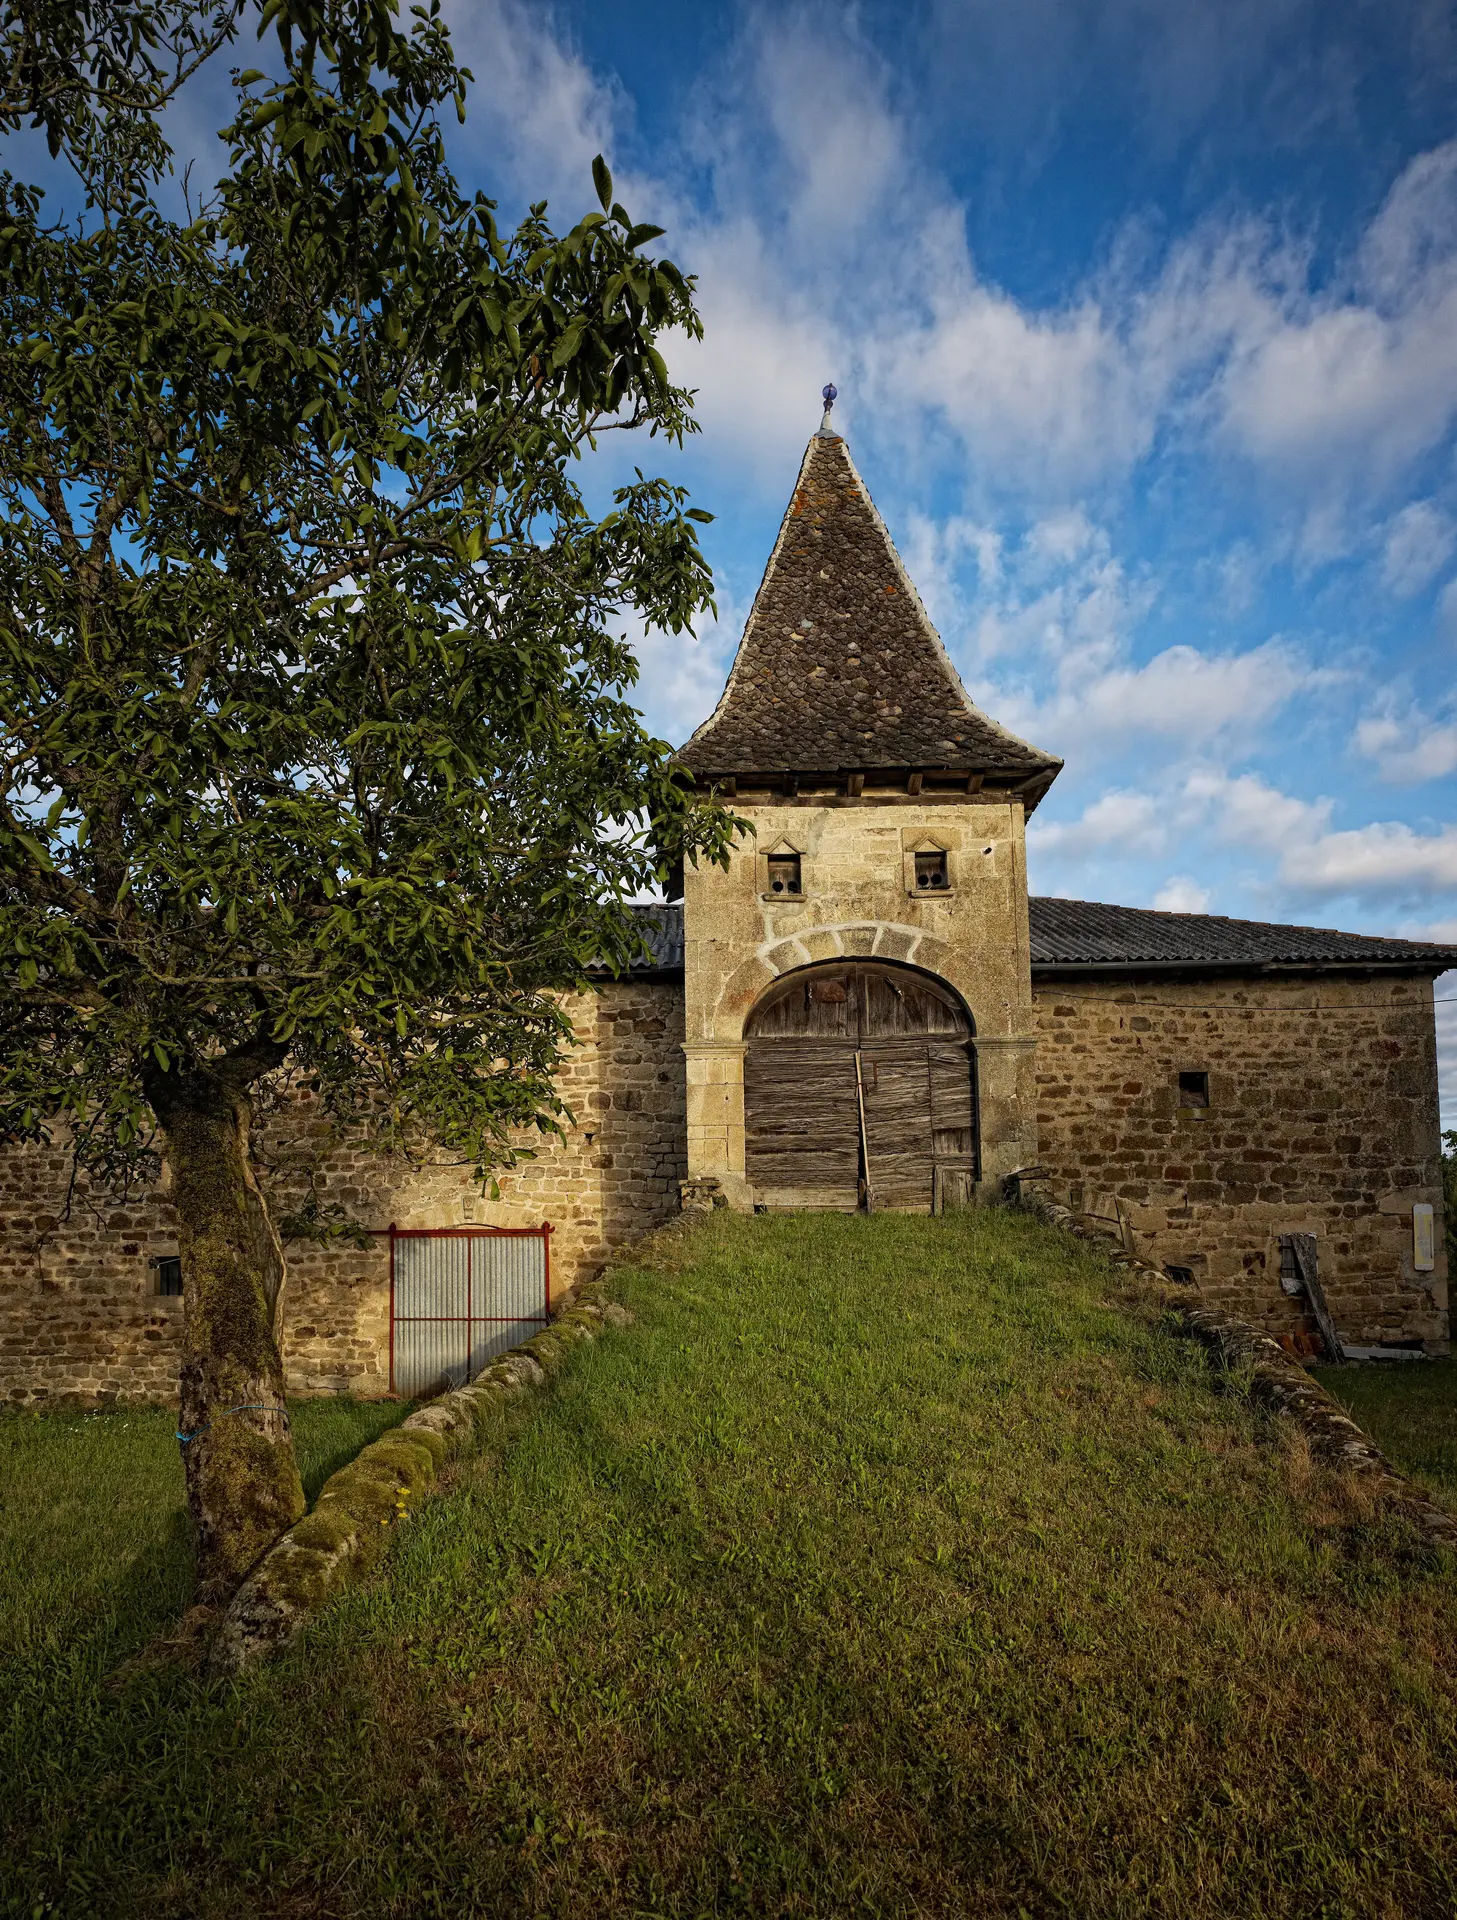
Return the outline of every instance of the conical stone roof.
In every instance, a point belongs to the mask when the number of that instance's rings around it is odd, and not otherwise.
[[[961,784],[979,774],[988,786],[1020,787],[1030,811],[1063,764],[1000,727],[971,703],[841,439],[823,429],[812,438],[723,695],[711,717],[696,731],[679,756],[702,784],[764,776],[863,774],[898,779],[913,772]]]

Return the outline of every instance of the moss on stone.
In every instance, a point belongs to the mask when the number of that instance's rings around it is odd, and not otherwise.
[[[406,1435],[399,1429],[394,1429],[362,1450],[355,1463],[396,1472],[411,1489],[432,1484],[436,1476],[437,1463],[444,1458],[444,1444],[438,1435],[418,1432]]]
[[[492,1365],[470,1385],[444,1396],[365,1448],[327,1481],[311,1513],[299,1521],[258,1567],[228,1617],[219,1643],[224,1667],[234,1671],[258,1655],[284,1645],[306,1615],[316,1610],[343,1584],[375,1563],[404,1500],[429,1493],[448,1459],[485,1441],[496,1411],[511,1397],[542,1382],[579,1342],[596,1337],[613,1312],[611,1305],[578,1298],[552,1326]]]
[[[573,1307],[563,1314],[555,1324],[558,1328],[571,1327],[578,1328],[583,1336],[590,1337],[596,1334],[600,1329],[602,1317],[600,1309],[584,1307]]]
[[[317,1610],[342,1585],[349,1563],[339,1549],[329,1550],[298,1546],[295,1542],[287,1551],[279,1551],[269,1563],[269,1599],[282,1613],[303,1617]],[[308,1526],[307,1519],[299,1525]]]
[[[296,1524],[288,1538],[294,1547],[332,1554],[345,1550],[358,1528],[358,1519],[347,1507],[338,1505],[331,1507],[319,1507]],[[277,1557],[281,1561],[285,1557],[281,1552]]]

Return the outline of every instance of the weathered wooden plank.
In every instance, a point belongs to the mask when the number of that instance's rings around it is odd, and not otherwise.
[[[1289,1240],[1299,1274],[1331,1360],[1338,1363],[1344,1359],[1344,1348],[1328,1306],[1319,1276],[1317,1242],[1314,1233],[1291,1233]]]
[[[840,1038],[859,1041],[920,1035],[970,1036],[966,1014],[948,990],[914,971],[875,964],[833,962],[793,974],[776,985],[752,1013],[746,1031],[751,1040],[772,1038]]]
[[[835,1192],[841,1197],[833,1204],[853,1209],[858,1203],[860,1156],[851,1048],[799,1040],[768,1039],[750,1045],[745,1061],[746,1173],[765,1204],[790,1204],[762,1199],[767,1192]],[[830,1204],[821,1198],[814,1206]]]
[[[922,975],[873,963],[832,963],[789,977],[762,1003],[749,1023],[750,1042],[745,1063],[746,1171],[763,1205],[776,1204],[763,1195],[860,1190],[867,1175],[871,1206],[921,1211],[963,1203],[973,1187],[976,1168],[976,1106],[969,1020],[950,992]],[[938,1166],[955,1176],[944,1188],[937,1185]]]

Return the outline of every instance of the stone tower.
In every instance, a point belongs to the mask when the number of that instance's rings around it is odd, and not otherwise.
[[[1063,764],[1002,729],[970,702],[827,411],[807,450],[721,701],[680,754],[697,781],[754,823],[725,870],[710,865],[686,872],[684,901],[689,1176],[719,1178],[732,1205],[956,1206],[1037,1157],[1024,822]]]

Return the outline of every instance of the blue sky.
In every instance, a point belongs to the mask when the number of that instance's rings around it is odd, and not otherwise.
[[[1457,940],[1457,7],[1273,0],[961,0],[946,5],[515,7],[492,0],[452,16],[478,83],[459,163],[506,202],[547,194],[564,216],[587,206],[587,163],[600,147],[633,214],[667,226],[674,256],[699,275],[707,339],[676,362],[698,391],[703,434],[676,466],[717,519],[705,538],[719,585],[720,620],[690,644],[644,636],[642,704],[675,741],[712,708],[829,377],[853,452],[972,694],[986,709],[1068,763],[1028,833],[1036,891]],[[1442,1010],[1448,1085],[1457,1088],[1457,1005]]]
[[[459,172],[513,212],[543,196],[565,224],[591,205],[590,157],[603,150],[631,213],[669,229],[662,246],[698,277],[707,339],[670,357],[697,390],[702,434],[680,458],[623,446],[604,465],[654,458],[718,516],[704,538],[717,577],[720,618],[691,641],[641,635],[641,702],[658,730],[681,741],[717,698],[828,378],[841,389],[836,418],[972,694],[990,713],[1068,763],[1028,832],[1035,891],[1457,940],[1457,0],[908,0],[852,6],[446,0],[461,54],[478,76],[464,129],[451,133]],[[179,155],[211,153],[220,71],[169,115]],[[1457,1003],[1440,1012],[1451,1125],[1457,1125]]]

